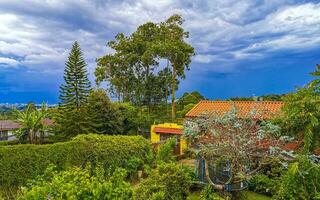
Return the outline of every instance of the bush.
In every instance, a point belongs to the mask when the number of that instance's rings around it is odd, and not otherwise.
[[[263,166],[261,170],[260,168],[260,173],[251,177],[249,181],[249,189],[252,191],[268,195],[274,195],[278,192],[280,185],[281,180],[281,176],[285,173],[287,169],[286,168],[287,164],[282,161],[278,158],[270,158],[272,159],[267,159],[260,162],[266,163],[268,164],[263,164]]]
[[[249,181],[249,189],[255,192],[270,195],[275,195],[279,188],[280,181],[275,179],[270,178],[266,175],[262,174],[260,174],[253,176]]]
[[[24,200],[36,200],[59,199],[91,199],[95,200],[106,199],[130,199],[132,195],[132,190],[130,185],[131,184],[125,181],[126,174],[126,170],[118,168],[111,174],[106,171],[101,167],[94,169],[95,175],[91,176],[92,169],[83,169],[76,167],[69,170],[61,172],[54,171],[49,173],[53,176],[46,177],[44,178],[50,180],[43,180],[43,177],[39,177],[38,181],[34,181],[27,187],[22,189],[22,195],[17,199]]]
[[[320,165],[316,164],[310,162],[307,158],[301,157],[298,161],[291,164],[286,174],[282,178],[282,180],[279,191],[275,197],[275,199],[282,200],[296,200],[300,199],[304,200],[311,199],[320,199]]]
[[[135,190],[133,199],[138,200],[148,200],[150,199],[165,200],[175,199],[174,200],[186,199],[189,193],[189,189],[191,185],[191,177],[189,177],[182,166],[172,163],[168,164],[162,164],[157,167],[149,177],[141,182]]]
[[[26,183],[27,179],[32,179],[43,173],[50,164],[56,165],[59,170],[64,170],[69,167],[74,166],[83,166],[87,163],[90,163],[94,165],[101,163],[106,167],[121,167],[125,168],[127,165],[126,161],[131,160],[134,156],[135,162],[130,164],[131,171],[133,168],[137,169],[145,163],[148,163],[152,155],[149,141],[140,136],[107,136],[90,134],[88,135],[81,135],[75,138],[71,141],[45,145],[34,145],[30,144],[7,146],[0,146],[0,187],[6,187],[10,188],[20,186]],[[140,166],[132,166],[138,162]]]
[[[201,192],[200,199],[203,200],[222,200],[225,199],[221,197],[216,193],[215,192],[211,186],[209,185],[205,186],[204,188]]]
[[[157,163],[166,162],[164,163],[171,162],[175,161],[174,152],[174,148],[176,143],[176,139],[175,137],[173,138],[167,139],[165,142],[159,145],[159,148],[157,152],[156,159]]]

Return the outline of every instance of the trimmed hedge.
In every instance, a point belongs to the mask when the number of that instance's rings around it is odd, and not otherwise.
[[[36,145],[28,144],[8,146],[0,146],[0,186],[5,187],[14,187],[24,185],[28,179],[36,178],[36,176],[41,175],[50,164],[57,165],[58,169],[63,170],[72,166],[82,166],[89,162],[96,164],[100,163],[108,167],[116,167],[118,166],[125,167],[127,161],[132,160],[131,158],[140,159],[142,164],[148,162],[152,155],[149,141],[141,136],[107,136],[90,134],[88,135],[80,135],[76,137],[71,141],[44,145]]]

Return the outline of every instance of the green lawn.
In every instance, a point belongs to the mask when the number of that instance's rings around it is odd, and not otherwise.
[[[250,200],[271,200],[271,197],[256,193],[249,191],[247,191],[247,199]]]

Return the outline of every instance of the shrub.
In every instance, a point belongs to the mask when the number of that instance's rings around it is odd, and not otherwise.
[[[22,193],[18,199],[23,200],[35,200],[58,199],[91,199],[95,200],[110,199],[130,199],[132,195],[131,184],[125,181],[126,174],[126,170],[118,168],[112,174],[107,172],[101,167],[94,169],[95,175],[91,176],[92,169],[83,169],[76,167],[74,167],[66,171],[60,172],[54,171],[51,177],[45,177],[50,179],[44,181],[42,177],[28,186],[22,189]]]
[[[261,161],[261,162],[265,163],[261,169],[260,168],[260,173],[251,177],[249,181],[249,189],[258,193],[260,193],[268,195],[274,195],[278,192],[280,185],[281,180],[281,176],[286,172],[287,163],[286,163],[282,161],[278,158],[270,158],[272,159],[268,159]]]
[[[200,199],[203,200],[222,200],[225,199],[221,197],[216,193],[215,192],[211,186],[209,185],[205,186],[204,188],[201,192]]]
[[[10,188],[22,185],[26,183],[27,179],[32,179],[43,173],[50,164],[56,165],[59,170],[64,170],[69,167],[74,166],[83,166],[87,163],[91,163],[96,166],[100,163],[107,167],[126,167],[127,165],[126,161],[131,160],[131,158],[139,159],[139,163],[141,166],[133,166],[136,169],[142,166],[142,164],[149,162],[148,159],[151,158],[151,150],[149,141],[140,136],[107,136],[88,134],[90,135],[81,135],[75,138],[71,141],[45,145],[34,145],[30,144],[7,146],[0,146],[0,186]],[[132,170],[132,162],[130,166]]]
[[[254,191],[258,193],[261,193],[271,195],[275,195],[279,188],[280,181],[275,179],[270,178],[266,175],[262,174],[259,174],[254,176],[249,180],[249,184],[250,190]]]
[[[311,199],[320,199],[320,192],[319,194],[320,188],[320,165],[312,163],[305,157],[301,157],[298,161],[291,164],[286,174],[282,178],[282,180],[279,191],[275,197],[275,199],[282,200],[296,200],[300,199],[304,200]]]
[[[173,162],[175,160],[174,155],[174,148],[176,143],[176,139],[175,137],[173,138],[167,139],[164,143],[160,144],[159,148],[157,152],[156,159],[157,163],[165,162],[165,163],[169,162]]]
[[[132,199],[139,200],[147,200],[151,199],[164,200],[168,200],[172,199],[177,200],[182,199],[186,199],[189,193],[189,189],[191,185],[191,179],[185,171],[182,166],[172,163],[167,164],[160,164],[147,179],[143,180],[134,191],[134,198]]]

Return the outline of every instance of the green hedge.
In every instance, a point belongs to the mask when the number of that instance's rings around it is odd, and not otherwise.
[[[28,144],[8,146],[0,146],[0,187],[14,187],[24,185],[28,179],[31,179],[43,173],[50,164],[55,164],[61,171],[71,166],[82,166],[88,162],[99,163],[103,164],[108,167],[115,166],[113,167],[120,166],[125,167],[127,161],[132,160],[132,158],[140,159],[142,164],[148,162],[148,159],[151,158],[151,153],[150,144],[148,140],[140,136],[106,136],[90,134],[88,135],[79,135],[71,141],[44,145],[34,145]]]

